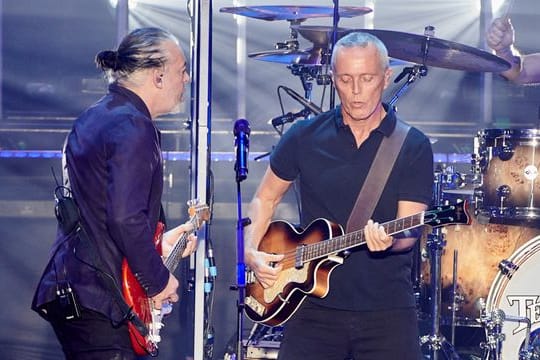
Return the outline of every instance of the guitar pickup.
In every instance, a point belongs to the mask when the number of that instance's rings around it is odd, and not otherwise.
[[[295,267],[296,269],[300,269],[303,268],[303,263],[304,265],[303,258],[304,250],[306,246],[305,244],[302,244],[302,246],[298,246],[296,250],[295,263]]]
[[[245,298],[245,304],[250,308],[256,313],[260,316],[263,316],[265,311],[265,307],[254,298],[251,296],[249,296]]]

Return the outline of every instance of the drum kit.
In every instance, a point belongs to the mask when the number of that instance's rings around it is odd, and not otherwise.
[[[483,340],[477,345],[483,359],[540,359],[540,287],[534,279],[540,272],[540,179],[537,179],[540,166],[540,129],[483,129],[474,138],[474,152],[471,156],[472,166],[467,174],[458,173],[451,167],[439,168],[434,171],[434,205],[442,205],[447,202],[466,200],[474,207],[474,221],[469,227],[460,225],[435,229],[425,234],[419,243],[415,279],[418,298],[419,318],[430,322],[430,333],[419,339],[433,360],[442,355],[449,359],[461,358],[453,345],[455,329],[463,327],[481,329],[484,333]],[[474,72],[502,72],[510,67],[506,61],[492,54],[473,47],[434,37],[434,27],[427,26],[423,35],[386,30],[341,28],[336,19],[368,14],[372,10],[366,7],[282,6],[243,6],[220,8],[221,12],[267,21],[289,21],[290,36],[287,40],[275,43],[273,50],[251,53],[247,56],[255,60],[287,65],[293,74],[300,77],[305,93],[301,103],[312,112],[317,108],[311,101],[312,81],[316,81],[318,85],[331,85],[329,70],[331,50],[335,41],[353,31],[361,31],[371,33],[383,41],[393,64],[407,64],[399,78],[408,77],[389,103],[393,105],[415,80],[427,75],[428,66]],[[303,25],[304,20],[332,16],[334,21],[332,26],[315,26]],[[443,326],[451,326],[451,341],[446,340],[439,329]],[[299,35],[312,45],[304,50],[300,48]],[[297,101],[300,95],[293,94]]]

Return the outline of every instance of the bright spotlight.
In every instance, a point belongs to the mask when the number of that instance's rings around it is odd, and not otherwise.
[[[492,12],[495,14],[499,13],[502,9],[502,8],[506,1],[504,0],[492,0]]]
[[[128,6],[130,10],[132,10],[136,8],[138,4],[138,0],[128,0]],[[117,4],[118,4],[118,0],[109,0],[111,7],[116,8]]]

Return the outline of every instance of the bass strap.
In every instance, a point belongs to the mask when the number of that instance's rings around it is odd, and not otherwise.
[[[371,217],[378,201],[386,184],[390,173],[392,169],[406,137],[411,127],[397,118],[396,125],[394,130],[390,136],[384,137],[376,154],[367,176],[357,198],[356,202],[347,222],[346,231],[349,233],[363,228]]]

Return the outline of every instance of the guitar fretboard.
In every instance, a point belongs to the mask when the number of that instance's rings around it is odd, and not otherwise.
[[[171,251],[169,255],[164,262],[164,264],[169,271],[169,272],[173,273],[178,265],[181,259],[182,254],[186,248],[188,236],[195,230],[191,230],[192,231],[187,231],[182,234]],[[193,227],[195,229],[198,220],[195,215],[189,222]]]
[[[365,244],[364,230],[362,229],[313,244],[304,245],[297,248],[297,257],[301,262],[302,264],[325,256],[352,248],[360,245]],[[415,228],[424,224],[424,211],[410,216],[391,221],[381,224],[388,235],[393,235],[409,229]]]

